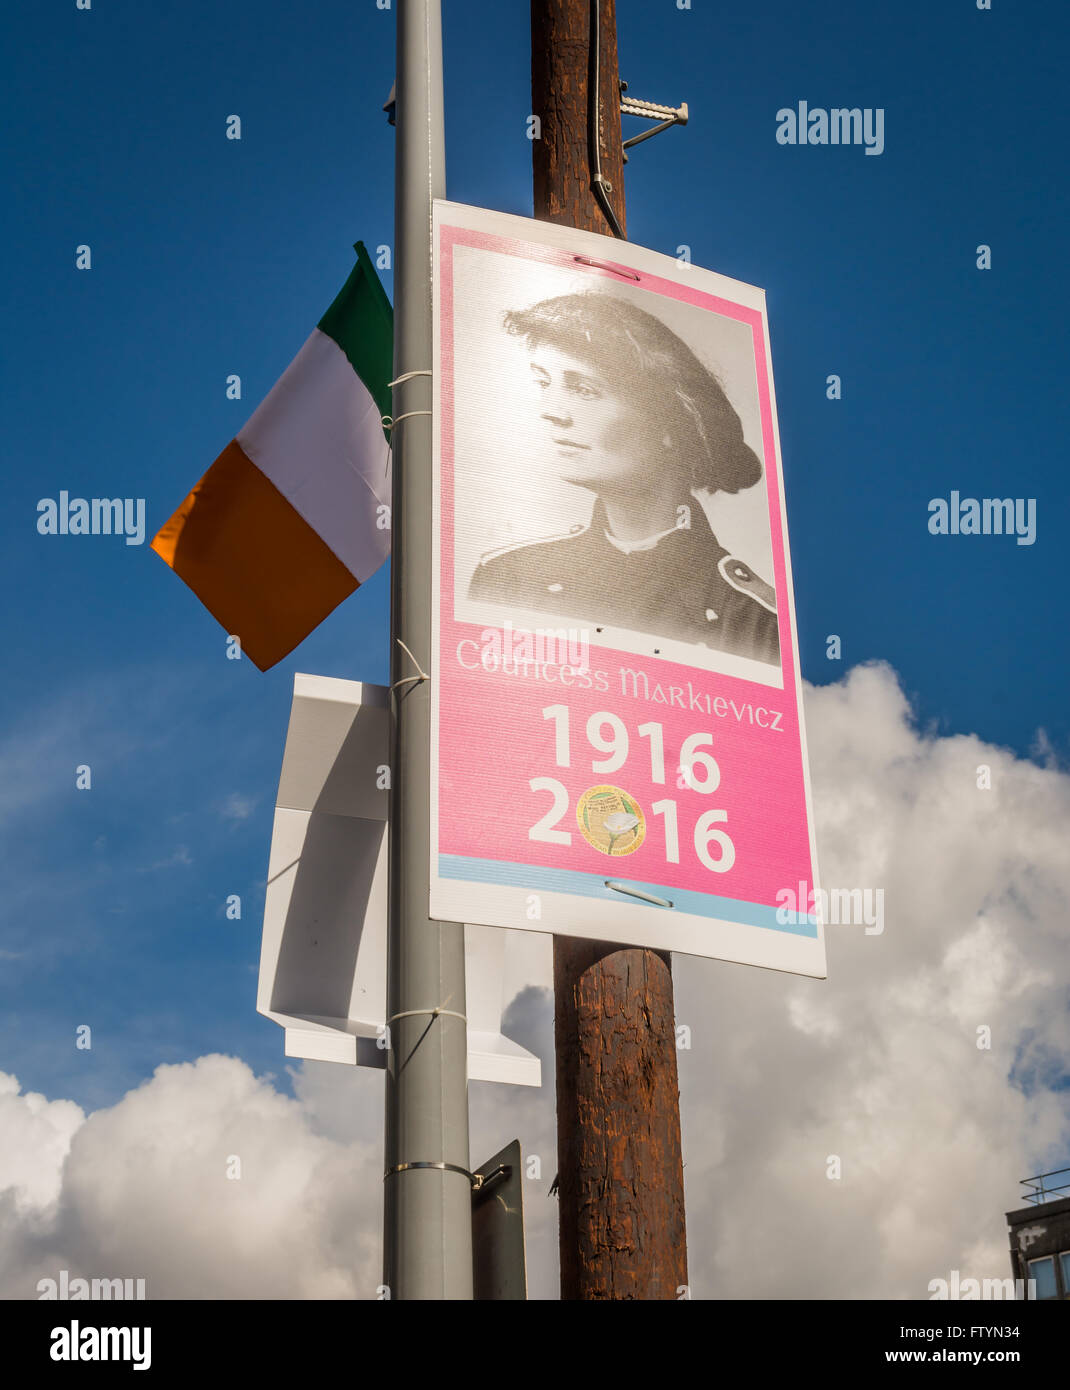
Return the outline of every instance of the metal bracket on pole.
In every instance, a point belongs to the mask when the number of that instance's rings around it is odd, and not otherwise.
[[[475,1298],[480,1301],[525,1300],[527,1295],[523,1208],[523,1162],[519,1140],[514,1140],[486,1162],[474,1173],[470,1198],[473,1218],[473,1281]]]
[[[504,1163],[498,1163],[490,1172],[478,1172],[473,1175],[473,1191],[485,1193],[493,1187],[504,1181],[508,1180],[512,1175],[512,1167]]]
[[[621,115],[631,115],[658,121],[657,125],[623,141],[624,161],[628,161],[627,149],[674,125],[686,125],[688,121],[688,108],[685,102],[676,108],[625,96],[628,84],[623,79],[620,83],[621,100],[620,107]]]

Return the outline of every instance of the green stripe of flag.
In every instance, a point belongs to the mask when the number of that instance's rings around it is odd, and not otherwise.
[[[342,350],[384,416],[391,414],[391,390],[389,386],[393,373],[393,314],[392,307],[363,242],[359,241],[353,246],[358,258],[344,285],[318,324],[319,329],[333,339]]]

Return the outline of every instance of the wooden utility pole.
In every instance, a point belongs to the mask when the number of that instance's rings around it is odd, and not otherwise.
[[[561,1299],[676,1299],[687,1280],[684,1204],[672,979],[669,954],[554,935],[554,954]],[[533,141],[534,216],[539,219],[606,234],[615,231],[592,191],[588,136],[588,67],[592,4],[599,4],[598,129],[603,185],[621,232],[625,221],[615,0],[531,0],[533,113],[541,120],[541,138]]]

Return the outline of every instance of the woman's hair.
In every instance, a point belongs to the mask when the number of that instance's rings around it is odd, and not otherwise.
[[[763,471],[757,455],[744,441],[740,419],[715,376],[664,322],[628,301],[597,291],[585,291],[546,299],[526,309],[506,312],[503,322],[507,332],[525,339],[529,349],[548,344],[587,362],[639,403],[660,432],[671,431],[675,454],[691,488],[734,493],[758,483]]]

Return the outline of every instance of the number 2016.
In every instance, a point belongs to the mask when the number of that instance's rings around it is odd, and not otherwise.
[[[598,711],[587,719],[586,734],[591,747],[606,757],[591,759],[592,772],[609,774],[620,769],[627,760],[630,746],[628,731],[622,720],[612,712]],[[709,871],[726,873],[735,863],[735,848],[727,833],[715,827],[728,819],[726,810],[708,810],[699,817],[694,828],[694,847],[699,860]],[[720,770],[714,757],[701,747],[713,744],[712,734],[695,732],[686,739],[681,749],[679,771],[686,787],[706,795],[720,786]],[[555,829],[568,810],[568,790],[556,778],[538,777],[530,780],[531,791],[549,791],[554,799],[547,813],[529,830],[529,839],[555,844],[571,845],[571,832]],[[559,767],[571,767],[568,706],[556,705],[544,708],[542,718],[554,721],[555,761]],[[652,814],[664,817],[665,855],[667,862],[680,863],[677,802],[667,799],[652,803]],[[664,738],[662,726],[654,721],[637,727],[640,738],[649,739],[652,782],[665,783]],[[715,859],[710,852],[711,843],[719,848],[719,857]],[[602,732],[608,726],[610,735],[607,739]]]

